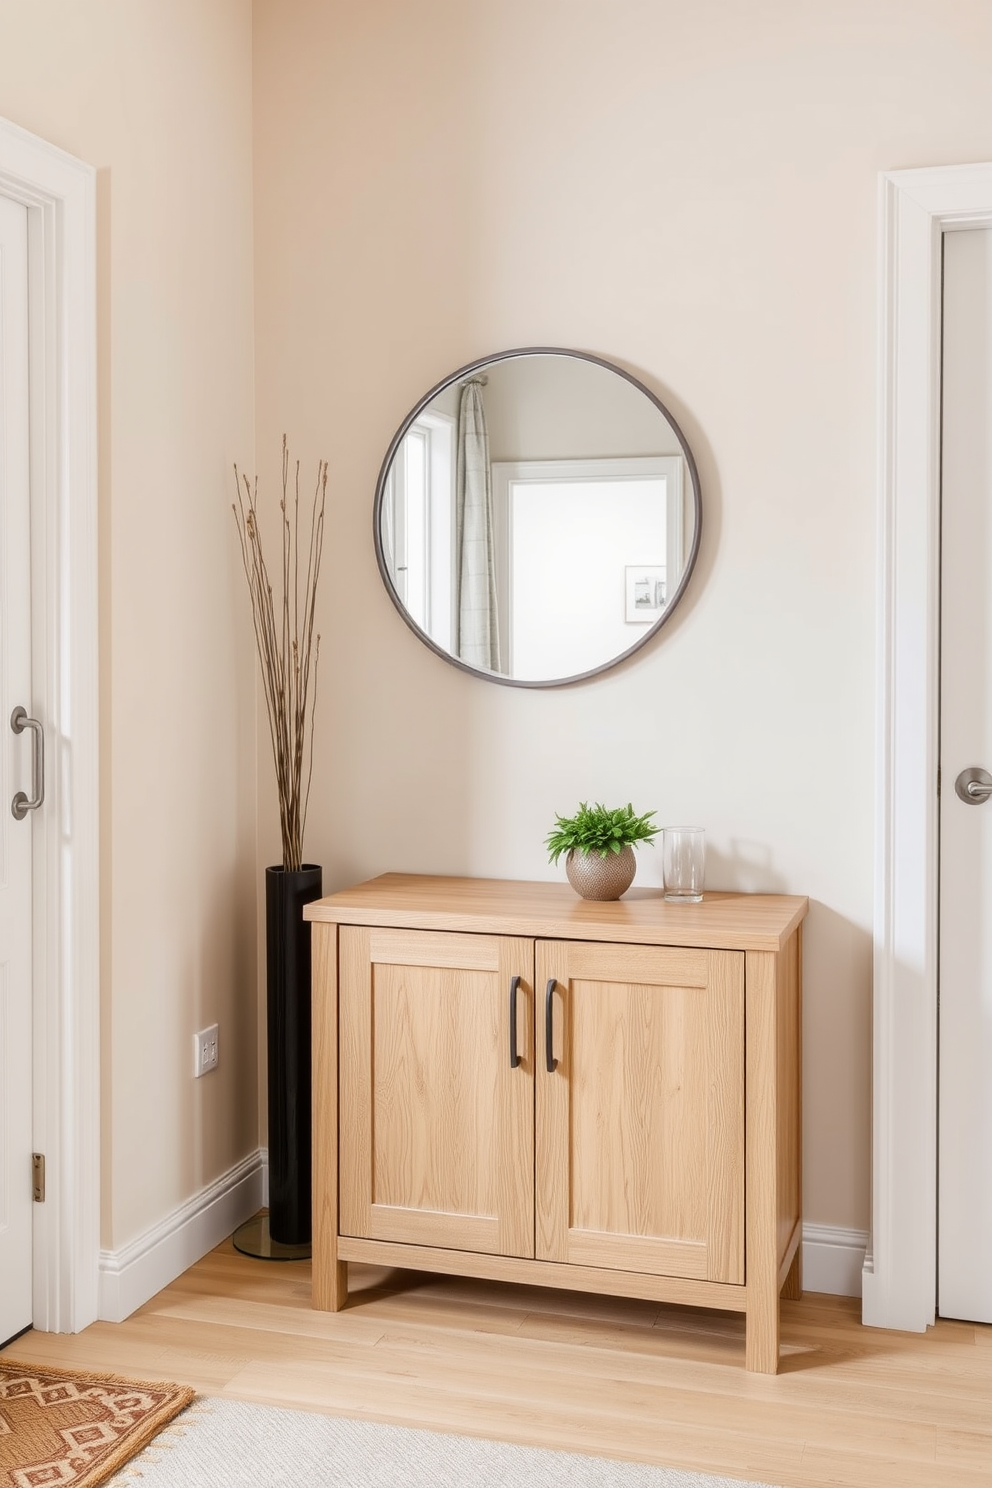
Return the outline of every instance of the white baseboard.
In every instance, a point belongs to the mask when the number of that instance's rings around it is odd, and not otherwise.
[[[803,1227],[803,1287],[805,1291],[820,1292],[845,1296],[860,1297],[862,1293],[862,1275],[868,1241],[868,1232],[807,1223]]]
[[[263,1190],[267,1185],[267,1154],[260,1150],[247,1157],[152,1228],[117,1251],[101,1251],[99,1258],[99,1319],[118,1323],[174,1280],[263,1206]]]
[[[268,1202],[268,1149],[260,1148],[156,1225],[118,1251],[101,1251],[99,1263],[99,1319],[119,1323],[180,1275]],[[803,1290],[840,1295],[861,1296],[868,1232],[807,1223],[803,1227]]]

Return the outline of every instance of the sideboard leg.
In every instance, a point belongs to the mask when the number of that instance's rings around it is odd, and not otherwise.
[[[339,1311],[345,1306],[348,1294],[348,1263],[336,1259],[328,1269],[330,1273],[330,1286],[328,1290],[328,1304],[325,1310],[334,1312]]]
[[[777,1253],[778,1185],[776,1138],[778,1129],[777,1074],[777,954],[748,951],[745,972],[746,1026],[746,1196],[745,1205],[746,1257],[746,1369],[774,1375],[779,1369],[779,1258]]]
[[[313,1176],[312,1283],[311,1306],[317,1310],[337,1312],[346,1304],[348,1289],[347,1263],[338,1259],[337,1244],[339,1225],[338,1202],[338,1045],[337,927],[333,924],[313,923],[311,945],[313,988],[312,1015],[313,1075]]]
[[[337,1259],[335,1245],[329,1254],[320,1254],[314,1249],[312,1268],[311,1305],[315,1310],[334,1312],[340,1311],[346,1304],[348,1293],[348,1266],[346,1262]]]
[[[778,1297],[774,1292],[770,1298],[764,1297],[752,1303],[749,1284],[749,1294],[746,1321],[746,1367],[748,1371],[769,1374],[777,1374],[779,1366],[779,1312]]]
[[[341,1310],[347,1301],[348,1293],[348,1262],[336,1261],[334,1267],[335,1276],[332,1297],[332,1304],[329,1310],[336,1311]]]

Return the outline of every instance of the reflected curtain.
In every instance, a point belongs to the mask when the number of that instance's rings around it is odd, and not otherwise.
[[[386,486],[382,506],[381,529],[383,551],[388,571],[395,586],[396,582],[395,535],[395,519],[396,479],[395,470],[391,467]]]
[[[489,445],[480,380],[471,378],[462,388],[459,407],[456,498],[456,529],[458,592],[458,628],[457,655],[468,664],[499,672],[500,658],[496,600],[494,527]]]

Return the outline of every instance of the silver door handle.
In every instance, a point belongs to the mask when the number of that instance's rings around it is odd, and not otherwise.
[[[19,735],[26,729],[34,730],[34,741],[32,783],[33,796],[30,800],[23,791],[19,791],[14,797],[11,803],[11,811],[16,820],[22,820],[29,810],[35,810],[44,803],[44,736],[42,724],[38,720],[28,716],[23,706],[17,706],[12,712],[10,723],[13,732]]]
[[[968,767],[959,774],[955,782],[955,791],[959,798],[966,803],[975,805],[982,804],[992,796],[992,775],[987,771],[979,767]]]

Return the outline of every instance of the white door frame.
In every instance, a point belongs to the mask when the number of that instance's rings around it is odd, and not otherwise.
[[[946,231],[992,226],[992,163],[886,173],[881,177],[878,496],[877,519],[877,663],[872,1225],[863,1278],[863,1321],[872,1325],[921,1331],[934,1322],[936,1306],[937,1160],[937,888],[938,854],[941,312],[942,235]]]
[[[97,1318],[100,1194],[98,720],[95,209],[95,170],[0,119],[0,191],[28,209],[32,577],[32,703],[46,725],[46,805],[34,824],[33,1126],[35,1147],[46,1156],[47,1199],[33,1210],[33,1319],[35,1328],[76,1332]]]

